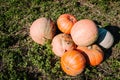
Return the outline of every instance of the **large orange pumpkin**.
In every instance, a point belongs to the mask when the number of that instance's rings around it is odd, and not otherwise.
[[[83,51],[83,55],[85,56],[87,63],[91,65],[92,66],[96,66],[100,64],[103,60],[104,58],[104,54],[101,48],[95,44],[88,47],[87,47],[83,46],[85,47],[81,46],[83,47],[79,46],[77,48],[78,50]]]
[[[56,55],[60,57],[65,53],[63,52],[69,51],[67,50],[71,50],[75,48],[76,48],[76,46],[72,39],[70,35],[62,33],[61,33],[57,35],[53,38],[52,43],[52,50],[55,54]]]
[[[64,14],[60,15],[60,16],[57,20],[57,25],[60,31],[66,33],[66,34],[70,34],[71,29],[76,22],[77,22],[76,18],[72,15],[68,14]]]
[[[86,61],[85,57],[82,55],[80,51],[75,50],[71,50],[66,52],[65,52],[63,56],[61,58],[61,66],[64,72],[69,75],[74,76],[78,75],[79,74],[83,72],[81,71],[83,71],[85,67]]]
[[[56,28],[53,21],[50,19],[48,19],[44,17],[40,18],[34,21],[31,26],[30,29],[30,35],[31,37],[36,43],[44,45],[42,44],[46,44],[45,43],[48,39],[52,39],[53,38],[55,34]]]
[[[96,24],[91,20],[87,19],[83,19],[75,23],[71,30],[71,35],[73,40],[77,45],[82,46],[87,46],[92,44],[97,40],[98,36],[98,30]]]

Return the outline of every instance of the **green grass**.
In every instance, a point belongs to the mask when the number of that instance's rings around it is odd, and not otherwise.
[[[85,80],[119,80],[120,78],[120,8],[120,1],[118,0],[70,0],[72,1],[66,0],[0,0],[0,80],[44,80],[42,79],[49,80],[55,80],[59,79],[72,80],[78,79]],[[60,58],[54,55],[53,51],[52,53],[50,42],[42,46],[34,42],[29,35],[29,30],[30,26],[34,20],[41,17],[45,17],[50,18],[56,23],[57,18],[64,13],[66,13],[73,14],[78,20],[86,18],[91,19],[97,21],[97,25],[98,24],[107,29],[113,34],[115,41],[115,42],[111,49],[107,50],[105,50],[105,54],[106,58],[105,59],[100,65],[95,67],[88,66],[87,65],[85,69],[80,75],[73,77],[66,75],[62,70],[60,64]]]

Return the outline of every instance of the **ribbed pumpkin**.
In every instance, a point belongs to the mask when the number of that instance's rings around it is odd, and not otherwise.
[[[77,48],[78,50],[83,51],[83,55],[85,56],[87,63],[91,65],[92,66],[96,66],[100,64],[103,60],[104,58],[104,54],[102,50],[98,45],[95,44],[88,47],[87,47],[83,46],[85,47],[81,46],[83,47],[79,46]]]
[[[56,30],[56,26],[55,26],[53,21],[50,19],[48,19],[44,17],[40,18],[34,21],[31,26],[30,29],[30,35],[31,37],[36,43],[44,45],[42,44],[46,44],[45,43],[49,38],[50,40],[54,37]]]
[[[63,52],[69,51],[67,50],[71,50],[75,48],[76,48],[76,46],[72,39],[70,35],[62,33],[61,33],[59,34],[58,34],[53,38],[52,43],[52,50],[55,54],[56,55],[60,57],[65,53]]]
[[[66,34],[70,34],[71,29],[73,26],[77,21],[75,17],[73,15],[69,14],[62,14],[62,16],[61,14],[57,20],[57,25],[60,31],[66,33]]]
[[[80,51],[75,50],[72,50],[65,52],[63,56],[61,58],[61,66],[64,72],[69,75],[74,76],[78,75],[78,74],[82,73],[83,69],[84,70],[86,62],[85,58],[81,53]]]
[[[75,23],[71,30],[71,35],[73,40],[77,45],[82,46],[87,46],[92,44],[97,40],[98,34],[98,30],[96,24],[91,20],[87,19],[83,19]]]

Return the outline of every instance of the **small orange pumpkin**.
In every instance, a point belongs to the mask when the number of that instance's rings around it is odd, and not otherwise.
[[[62,14],[57,20],[57,24],[60,31],[66,33],[66,34],[70,34],[71,29],[76,22],[77,22],[76,18],[72,15],[68,14]]]
[[[71,50],[75,48],[76,48],[76,46],[72,39],[70,35],[62,33],[61,33],[57,35],[53,38],[51,45],[52,43],[52,50],[54,53],[56,55],[60,57],[65,53],[63,52],[69,51],[67,50]]]
[[[61,66],[64,72],[69,75],[74,76],[78,75],[79,74],[83,72],[81,71],[83,71],[85,67],[86,61],[85,57],[82,55],[80,51],[75,50],[72,50],[65,52],[61,58]]]
[[[92,44],[97,40],[98,36],[98,29],[96,25],[92,20],[87,19],[83,19],[75,23],[71,30],[71,35],[73,40],[77,45],[82,46],[88,46]]]
[[[30,35],[33,40],[37,43],[42,45],[46,43],[45,42],[49,39],[51,40],[54,36],[56,31],[56,27],[54,23],[51,19],[48,19],[44,17],[41,18],[37,19],[36,19],[32,24],[30,28]]]
[[[83,55],[85,56],[87,63],[91,65],[92,66],[96,66],[100,64],[103,60],[104,58],[104,54],[101,48],[95,44],[88,47],[87,47],[83,46],[85,47],[81,46],[83,47],[79,46],[77,48],[78,50],[83,51]]]

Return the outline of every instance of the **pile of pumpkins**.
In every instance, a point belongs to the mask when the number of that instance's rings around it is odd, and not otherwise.
[[[61,59],[60,62],[61,67],[66,74],[73,76],[75,76],[81,73],[85,68],[86,64],[88,64],[92,66],[96,66],[100,64],[103,61],[104,57],[104,53],[101,47],[106,48],[107,49],[111,47],[114,41],[114,39],[111,33],[107,30],[106,29],[97,27],[93,20],[88,19],[84,19],[78,20],[73,15],[69,14],[63,14],[59,16],[57,20],[57,25],[50,19],[43,17],[35,20],[32,24],[30,28],[30,35],[33,40],[37,43],[43,45],[45,44],[47,40],[51,40],[51,44],[53,53]],[[56,33],[57,27],[61,32],[62,33],[56,34]],[[100,47],[98,46],[102,46]]]

